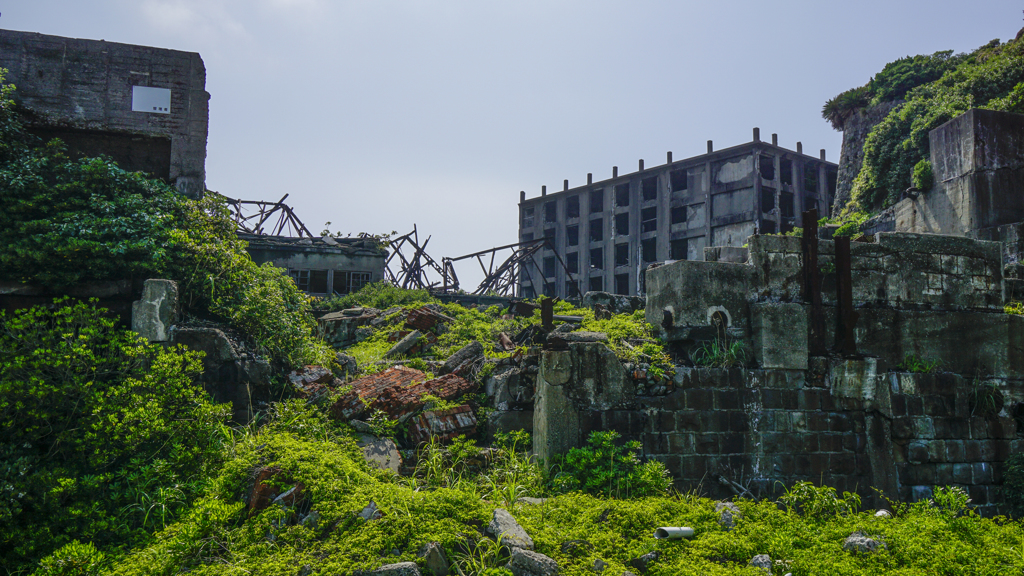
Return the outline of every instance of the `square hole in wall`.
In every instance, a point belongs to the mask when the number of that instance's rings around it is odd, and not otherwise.
[[[641,240],[641,246],[643,262],[648,263],[657,261],[656,250],[656,238],[649,238],[651,239]]]
[[[317,294],[328,294],[328,270],[311,270],[309,278],[309,292]]]
[[[686,260],[688,252],[688,239],[679,239],[670,241],[670,259],[675,260]]]
[[[625,274],[620,274],[616,275],[614,279],[615,283],[614,293],[620,295],[629,295],[629,273]]]
[[[812,195],[806,195],[804,199],[804,211],[818,208],[818,200],[816,196]]]
[[[615,266],[629,266],[629,243],[621,243],[615,245]]]
[[[580,214],[579,199],[579,195],[574,195],[566,198],[566,218],[578,218]]]
[[[551,278],[555,277],[556,273],[555,259],[552,255],[551,257],[545,257],[543,261],[543,271],[545,278]]]
[[[578,252],[571,252],[566,255],[566,267],[569,273],[576,274],[579,272],[579,256]]]
[[[793,165],[792,160],[784,158],[780,158],[780,173],[779,178],[781,183],[785,185],[793,185]]]
[[[688,189],[688,170],[678,170],[670,172],[671,191],[674,192],[684,191]]]
[[[761,234],[775,234],[777,230],[776,222],[769,220],[765,220],[761,222],[760,231]]]
[[[625,183],[615,186],[615,202],[617,207],[624,207],[629,206],[630,202],[629,183]]]
[[[603,220],[604,219],[600,218],[590,220],[590,233],[589,237],[591,242],[603,241]]]
[[[657,196],[657,179],[656,175],[642,180],[642,193],[643,201],[649,201],[656,200]]]
[[[521,206],[521,217],[522,227],[528,228],[533,226],[534,210],[534,206],[530,205],[531,206]]]
[[[603,281],[603,277],[599,276],[591,277],[589,281],[589,287],[590,291],[595,291],[599,292],[604,290]]]
[[[657,230],[657,207],[650,207],[648,208],[644,208],[641,212],[641,233],[649,232]]]
[[[551,201],[544,204],[544,221],[547,223],[551,223],[556,222],[557,218],[557,206],[555,201]]]
[[[601,270],[604,268],[603,253],[603,248],[595,248],[590,250],[590,255],[589,253],[590,260],[589,264],[591,269],[597,270]]]
[[[589,195],[590,207],[590,213],[599,213],[604,211],[604,189],[592,190]]]
[[[781,216],[785,218],[790,218],[794,217],[794,193],[782,192],[779,196],[779,207]]]
[[[806,192],[817,193],[818,189],[818,165],[815,163],[806,163],[803,168],[803,190]]]
[[[771,180],[775,180],[775,168],[774,157],[769,155],[759,155],[759,162],[758,164],[760,176],[764,179]]]
[[[566,226],[566,242],[568,246],[577,246],[579,242],[579,228],[577,224],[572,226]]]
[[[618,236],[629,236],[629,213],[616,214],[614,221],[615,233]]]
[[[532,232],[527,232],[522,234],[522,242],[526,242],[531,241],[535,238]]]
[[[672,208],[671,209],[671,224],[675,224],[682,223],[687,221],[687,206],[677,206]]]
[[[768,187],[763,187],[761,191],[761,211],[764,213],[769,213],[775,208],[776,196],[775,198],[776,190]]]

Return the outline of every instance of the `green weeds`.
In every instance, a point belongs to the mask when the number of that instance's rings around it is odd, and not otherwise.
[[[937,359],[931,361],[923,359],[911,353],[907,353],[902,362],[898,365],[898,369],[904,371],[914,373],[933,373],[938,372],[942,364],[941,360]]]

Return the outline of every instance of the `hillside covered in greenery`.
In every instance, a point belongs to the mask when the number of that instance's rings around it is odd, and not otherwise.
[[[864,157],[863,165],[854,182],[850,203],[841,210],[846,213],[873,212],[896,203],[906,189],[928,182],[921,175],[930,173],[928,132],[971,108],[977,108],[1024,113],[1024,42],[1020,38],[1003,43],[996,39],[968,54],[954,54],[950,51],[902,58],[888,64],[865,85],[839,94],[824,105],[821,115],[838,130],[858,110],[874,107],[886,102],[901,102],[868,135],[863,145]],[[915,181],[915,167],[920,178]]]

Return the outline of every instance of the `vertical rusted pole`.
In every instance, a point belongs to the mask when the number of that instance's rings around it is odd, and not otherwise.
[[[803,264],[803,300],[811,305],[808,332],[809,351],[810,355],[823,355],[825,351],[825,340],[824,319],[821,289],[821,274],[818,264],[818,215],[816,207],[802,213],[802,224],[803,232],[801,241]]]
[[[546,298],[541,301],[541,310],[542,328],[548,331],[554,330],[553,319],[553,307],[555,302],[553,298]]]
[[[853,355],[857,353],[854,335],[854,328],[859,315],[853,308],[852,289],[851,254],[850,237],[835,238],[835,259],[837,279],[837,302],[836,351],[844,355]]]

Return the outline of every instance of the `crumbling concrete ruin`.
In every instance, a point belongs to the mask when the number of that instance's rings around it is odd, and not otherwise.
[[[643,443],[645,456],[664,462],[681,487],[695,487],[724,496],[736,493],[767,494],[779,483],[808,480],[873,498],[872,486],[893,499],[914,500],[929,496],[934,485],[962,485],[982,512],[997,512],[1003,461],[1024,446],[1024,317],[1003,313],[1006,287],[1019,281],[1004,278],[1000,243],[946,236],[882,233],[869,242],[806,242],[794,237],[752,235],[742,262],[714,261],[720,250],[707,249],[708,262],[681,261],[649,269],[646,316],[681,357],[692,356],[703,346],[740,344],[746,352],[732,368],[677,366],[667,385],[643,390],[596,344],[573,344],[563,351],[545,350],[540,360],[533,426],[538,456],[548,459],[582,444],[590,431],[613,429]],[[941,373],[912,372],[933,361],[941,364]],[[817,292],[809,295],[807,277],[817,275]],[[807,244],[815,244],[817,258],[805,259]]]
[[[26,114],[30,131],[46,139],[60,138],[73,156],[109,156],[128,171],[141,170],[171,183],[184,195],[201,198],[205,190],[205,166],[208,125],[208,94],[205,89],[206,70],[200,54],[109,42],[68,38],[0,29],[0,68],[8,69],[7,81],[17,86],[16,99]]]
[[[620,176],[614,167],[612,179],[594,183],[589,175],[587,185],[569,189],[567,180],[563,191],[548,196],[545,186],[540,197],[527,200],[523,191],[519,199],[519,241],[524,242],[545,238],[550,242],[539,254],[540,269],[525,267],[520,277],[521,293],[525,298],[540,295],[565,298],[591,291],[605,291],[623,295],[643,294],[643,270],[651,263],[672,260],[701,260],[705,246],[741,246],[749,235],[791,231],[797,223],[800,212],[814,208],[825,215],[835,194],[838,165],[825,161],[824,149],[818,158],[805,155],[799,142],[795,152],[778,146],[777,136],[773,134],[771,143],[761,141],[759,129],[754,128],[753,141],[715,152],[709,140],[707,154],[673,162],[670,151],[665,165],[646,168],[642,159],[637,172]]]

